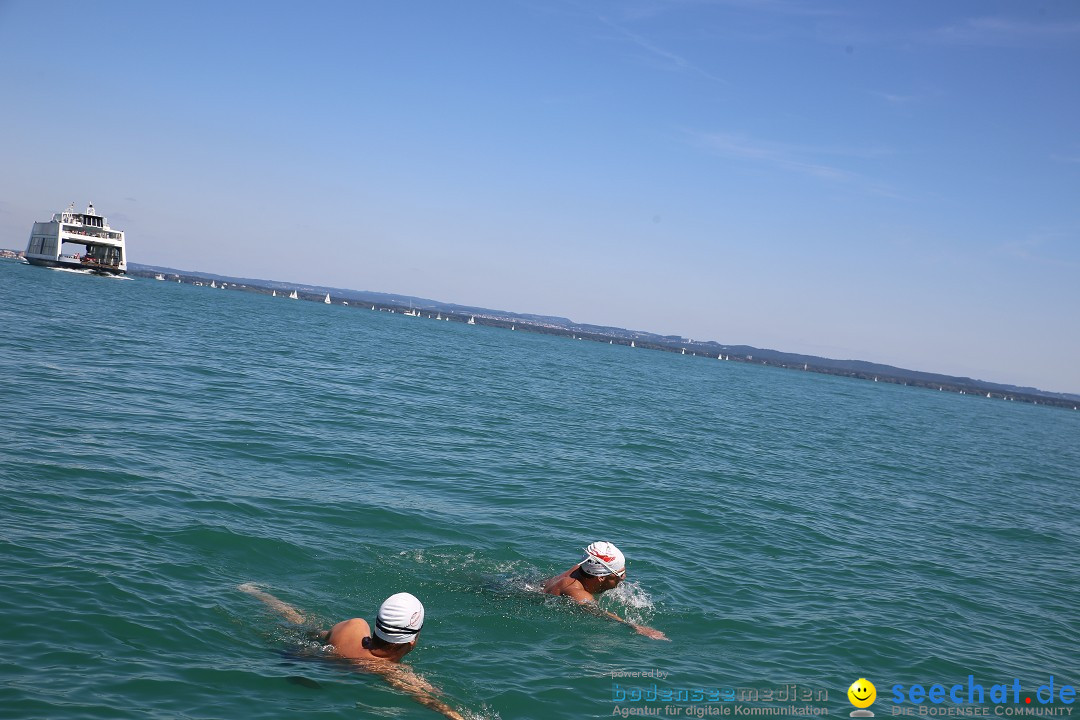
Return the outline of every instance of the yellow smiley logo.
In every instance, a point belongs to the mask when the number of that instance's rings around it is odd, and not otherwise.
[[[848,698],[853,705],[858,708],[866,708],[872,704],[876,698],[876,689],[874,685],[863,677],[852,683],[848,690]]]

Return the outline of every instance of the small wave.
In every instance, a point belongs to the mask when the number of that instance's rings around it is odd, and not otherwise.
[[[503,597],[514,597],[534,600],[538,598],[544,600],[555,597],[543,593],[545,579],[534,573],[527,575],[523,575],[519,573],[498,573],[484,576],[483,580],[485,589],[490,592]]]
[[[543,591],[544,585],[544,581],[536,581],[523,578],[512,578],[509,582],[514,587],[528,593],[538,593]]]
[[[582,667],[582,676],[590,678],[610,678],[613,671],[623,670],[625,666],[613,664],[590,664]]]
[[[485,557],[477,551],[434,550],[419,548],[412,550],[403,550],[398,553],[398,557],[431,567],[475,571],[485,574],[512,576],[521,574],[524,568],[528,571],[527,562],[523,560],[498,560]]]
[[[304,676],[295,675],[293,676],[288,676],[284,679],[289,683],[313,689],[322,689],[322,685],[316,681]]]
[[[303,657],[333,657],[335,649],[332,645],[323,643],[310,637],[303,637],[297,638],[295,632],[290,632],[285,639],[291,642],[295,645],[294,651],[299,655]]]

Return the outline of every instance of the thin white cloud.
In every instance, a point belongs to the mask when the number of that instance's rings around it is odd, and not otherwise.
[[[699,136],[705,146],[716,154],[759,162],[783,169],[802,173],[829,180],[849,180],[855,178],[855,174],[842,168],[820,162],[812,158],[805,148],[767,141],[758,140],[739,135],[726,133],[710,133]]]
[[[918,95],[905,95],[880,91],[869,91],[872,95],[892,105],[901,106],[912,104],[920,99]]]
[[[1057,153],[1050,156],[1051,160],[1061,163],[1070,164],[1080,164],[1080,152],[1074,151],[1070,154],[1065,154]]]
[[[858,173],[843,167],[829,159],[843,157],[863,159],[873,159],[891,154],[890,150],[879,148],[833,147],[816,147],[763,140],[736,133],[718,132],[705,133],[690,132],[693,141],[713,154],[759,164],[781,170],[805,175],[825,181],[854,184],[871,193],[895,198],[900,196],[889,188]]]
[[[833,17],[846,14],[845,12],[819,4],[807,3],[800,0],[641,0],[637,2],[623,4],[620,10],[622,17],[629,21],[649,19],[674,11],[703,8],[715,8],[750,11],[762,14],[814,17]]]
[[[694,73],[716,82],[727,84],[727,80],[713,74],[682,56],[659,46],[640,35],[602,16],[598,16],[599,20],[607,26],[619,33],[623,39],[627,40],[648,52],[651,56],[660,60],[663,65],[675,70]]]
[[[902,93],[879,89],[865,91],[868,95],[891,107],[899,109],[912,109],[926,103],[934,102],[946,96],[946,92],[939,88],[933,87],[924,87],[916,91],[907,93]]]
[[[1060,22],[1037,22],[1001,17],[982,17],[967,19],[958,23],[937,28],[929,32],[925,39],[931,42],[952,45],[972,45],[998,47],[1017,47],[1040,46],[1053,42],[1073,41],[1080,37],[1080,21]]]
[[[1075,255],[1076,242],[1080,235],[1080,226],[1074,225],[1034,229],[1025,236],[998,245],[996,249],[998,253],[1014,258],[1043,265],[1076,269],[1080,267],[1080,260],[1069,255]]]

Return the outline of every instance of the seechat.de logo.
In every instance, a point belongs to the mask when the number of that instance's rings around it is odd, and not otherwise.
[[[1050,675],[1048,683],[1038,686],[1035,692],[1024,691],[1019,678],[1014,678],[1011,683],[1004,683],[985,686],[977,682],[973,675],[969,675],[966,683],[942,683],[905,685],[896,683],[891,688],[893,702],[898,705],[909,703],[920,705],[927,702],[933,705],[951,703],[956,705],[992,703],[998,705],[1047,705],[1056,702],[1071,706],[1076,700],[1076,690],[1072,685],[1055,684],[1054,676]]]

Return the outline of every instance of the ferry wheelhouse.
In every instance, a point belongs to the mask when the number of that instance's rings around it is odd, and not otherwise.
[[[84,213],[76,213],[73,202],[68,209],[53,215],[51,221],[34,223],[25,257],[29,263],[43,266],[85,270],[102,274],[125,274],[127,267],[124,232],[110,227],[106,218],[97,214],[91,202]]]

